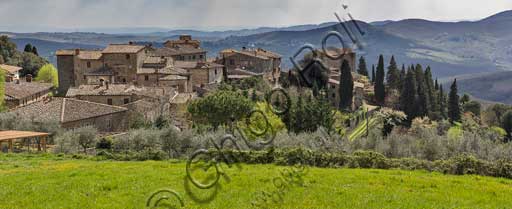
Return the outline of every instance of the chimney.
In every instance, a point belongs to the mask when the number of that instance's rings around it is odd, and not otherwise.
[[[32,75],[31,74],[27,74],[26,77],[26,82],[30,83],[31,81],[32,83]]]
[[[75,55],[79,55],[80,53],[80,49],[75,49]]]

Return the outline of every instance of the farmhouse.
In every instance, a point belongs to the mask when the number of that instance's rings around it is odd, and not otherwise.
[[[281,67],[281,55],[276,53],[259,48],[255,49],[249,49],[244,47],[241,51],[236,50],[232,49],[228,49],[221,51],[219,57],[216,62],[225,65],[229,76],[233,70],[238,69],[249,71],[260,74],[260,73],[264,74],[264,78],[270,81],[274,82],[278,80],[280,75]]]

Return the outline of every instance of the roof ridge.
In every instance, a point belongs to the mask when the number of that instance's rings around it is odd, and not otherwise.
[[[63,98],[63,100],[61,106],[60,122],[63,123],[64,121],[65,110],[66,100],[68,98]]]

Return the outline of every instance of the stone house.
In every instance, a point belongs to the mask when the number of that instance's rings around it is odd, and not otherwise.
[[[113,83],[128,83],[137,80],[137,75],[136,73],[138,68],[142,67],[144,59],[146,58],[146,46],[137,45],[131,44],[111,44],[106,48],[102,51],[103,57],[104,66],[108,68],[112,71],[113,75]]]
[[[177,61],[189,61],[202,62],[206,62],[207,58],[207,51],[201,48],[200,44],[201,44],[199,40],[193,40],[190,35],[181,35],[178,40],[170,40],[164,43],[164,47],[155,49],[150,52],[151,56],[160,57],[167,57]]]
[[[143,62],[147,55],[147,46],[137,45],[131,43],[127,44],[112,44],[108,46],[103,50],[82,50],[78,49],[70,50],[59,50],[56,52],[57,58],[57,65],[59,76],[59,92],[65,94],[68,88],[85,84],[94,84],[103,81],[108,81],[111,83],[130,83],[136,81],[137,77],[136,73],[138,68],[142,67]]]
[[[126,131],[128,127],[127,113],[128,109],[123,107],[114,106],[68,98],[48,98],[47,100],[41,101],[16,109],[13,113],[25,118],[30,118],[35,121],[42,122],[55,121],[59,122],[62,128],[72,129],[89,126],[95,127],[97,129],[101,132],[119,132]]]
[[[147,57],[144,62],[142,67],[137,69],[137,77],[136,84],[141,86],[168,87],[177,88],[179,92],[183,93],[192,91],[192,79],[189,72],[185,70],[173,65],[171,58],[161,57]]]
[[[230,49],[225,50],[221,51],[216,63],[224,65],[226,68],[229,75],[234,69],[240,69],[250,71],[254,73],[263,73],[265,79],[274,82],[278,80],[280,75],[281,69],[281,55],[276,53],[259,48],[255,49],[248,49],[244,47],[241,51]]]
[[[8,65],[2,64],[0,64],[0,70],[4,70],[5,74],[5,79],[7,82],[14,81],[20,79],[20,72],[22,69],[21,67]]]
[[[17,80],[8,82],[5,82],[5,99],[8,109],[12,109],[17,108],[28,105],[32,103],[46,99],[50,95],[52,88],[53,90],[53,85],[49,83],[45,83],[33,82],[30,76],[28,76],[26,81],[21,80]]]
[[[194,86],[199,85],[204,85],[209,84],[218,83],[222,82],[223,78],[223,65],[215,63],[207,62],[199,62],[179,61],[175,61],[174,66],[178,68],[184,69],[190,74],[192,82]]]

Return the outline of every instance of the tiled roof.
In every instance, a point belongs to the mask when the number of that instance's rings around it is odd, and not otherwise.
[[[56,53],[57,56],[70,56],[75,55],[75,50],[67,49],[60,49],[62,50],[57,50]]]
[[[264,60],[272,58],[281,58],[281,55],[280,55],[276,53],[259,48],[257,49],[246,49],[239,51],[232,49],[226,49],[221,51],[220,53],[227,57],[231,56],[235,54],[242,54],[248,56],[255,57],[260,59],[264,59]]]
[[[69,122],[78,121],[91,118],[127,111],[127,108],[107,105],[98,103],[67,98],[52,98],[51,101],[43,101],[34,103],[17,109],[13,112],[23,117],[30,118],[39,121],[58,121],[62,123]]]
[[[169,67],[161,68],[138,68],[137,70],[137,74],[157,74],[155,73],[162,74],[167,74],[172,75],[170,74],[179,75],[187,74],[189,73],[185,70],[177,67],[171,66],[167,66]]]
[[[38,93],[50,90],[53,86],[53,85],[49,83],[30,82],[20,81],[17,85],[16,82],[5,82],[5,95],[9,96],[16,99],[22,99]]]
[[[209,68],[219,68],[224,66],[216,63],[208,62],[186,61],[175,61],[174,64],[176,67],[186,69],[190,69]]]
[[[236,68],[228,71],[228,75],[242,75],[255,76],[259,76],[264,74],[262,73],[257,73],[253,72],[238,68]]]
[[[80,50],[78,57],[79,59],[86,60],[97,60],[101,58],[102,56],[102,51],[96,50]]]
[[[146,47],[141,45],[127,44],[111,44],[105,48],[102,52],[103,53],[137,53],[145,48]]]
[[[164,89],[156,87],[138,87],[133,85],[123,84],[109,84],[109,88],[107,89],[106,85],[101,86],[99,85],[80,85],[79,87],[75,87],[69,88],[68,93],[67,91],[66,97],[89,96],[126,96],[137,95],[155,98],[159,96],[164,95]],[[165,88],[165,91],[168,95],[169,90]]]
[[[22,70],[22,68],[17,66],[8,65],[2,64],[0,64],[0,69],[2,69],[12,74],[14,74],[21,70]]]
[[[166,76],[162,78],[158,79],[161,80],[165,81],[180,80],[187,80],[187,77],[182,76],[178,75],[169,75],[167,76]]]

